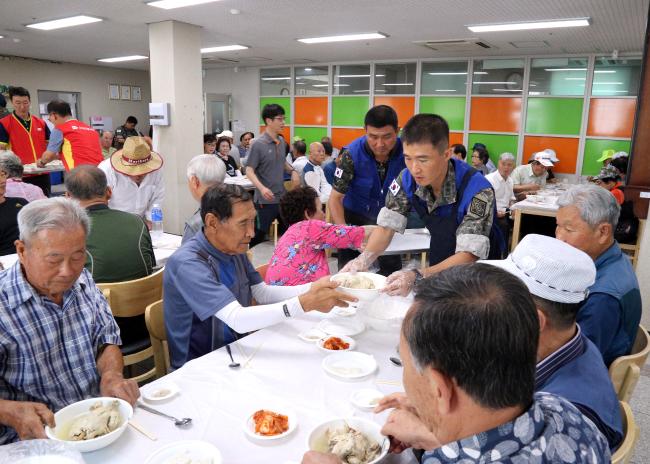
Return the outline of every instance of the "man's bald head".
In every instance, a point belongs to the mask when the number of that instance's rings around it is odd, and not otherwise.
[[[87,165],[81,165],[70,171],[65,177],[65,184],[68,196],[81,202],[104,200],[107,194],[107,181],[105,173],[100,169],[95,166]]]
[[[319,142],[312,142],[309,147],[309,159],[312,164],[316,165],[320,165],[324,160],[326,156],[325,150],[323,145]]]

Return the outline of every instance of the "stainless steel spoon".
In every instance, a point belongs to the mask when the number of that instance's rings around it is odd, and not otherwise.
[[[231,361],[231,362],[229,365],[230,368],[235,369],[240,367],[240,363],[236,363],[233,358],[232,352],[230,346],[231,345],[226,345],[226,349],[230,357]]]
[[[137,406],[149,412],[169,419],[173,421],[177,427],[183,427],[188,425],[192,422],[192,418],[185,418],[179,419],[161,412],[148,406],[138,401]]]
[[[389,360],[395,365],[399,367],[402,367],[402,363],[400,359],[396,357],[389,357]]]

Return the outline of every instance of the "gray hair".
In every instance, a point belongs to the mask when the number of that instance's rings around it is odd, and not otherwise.
[[[218,184],[223,183],[226,175],[226,168],[225,163],[215,155],[204,154],[193,157],[187,165],[187,178],[189,179],[193,176],[197,177],[197,178],[202,185],[209,187]]]
[[[11,151],[0,152],[0,171],[4,171],[9,178],[21,178],[23,174],[24,170],[22,163],[19,157]]]
[[[83,201],[92,200],[103,197],[106,193],[107,185],[107,179],[105,173],[100,169],[95,166],[89,165],[82,165],[73,169],[66,175],[65,182],[66,190],[72,198]]]
[[[84,230],[87,237],[90,231],[90,223],[89,218],[85,210],[76,201],[61,197],[56,197],[38,200],[29,203],[21,209],[18,215],[19,238],[28,245],[32,238],[42,230],[48,229],[69,230],[81,226]]]
[[[578,209],[581,217],[592,229],[603,223],[609,223],[613,229],[617,226],[620,213],[620,207],[615,198],[609,191],[602,187],[591,184],[573,186],[558,199],[558,207],[574,206]]]
[[[499,160],[504,161],[515,161],[515,158],[513,154],[509,152],[505,152],[500,155]]]

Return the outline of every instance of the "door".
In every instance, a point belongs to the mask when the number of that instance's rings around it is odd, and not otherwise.
[[[217,134],[227,129],[230,130],[230,95],[224,94],[218,94],[206,93],[204,96],[205,132],[210,133]]]
[[[41,118],[45,120],[48,125],[51,126],[48,120],[47,107],[48,103],[53,100],[58,99],[65,101],[70,105],[73,118],[81,120],[80,115],[80,92],[64,92],[45,90],[38,90],[38,99],[39,111]]]

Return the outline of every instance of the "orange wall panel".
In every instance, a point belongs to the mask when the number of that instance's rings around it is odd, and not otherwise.
[[[366,134],[364,129],[338,128],[332,128],[332,142],[334,147],[340,149],[348,144],[355,139]]]
[[[449,137],[449,145],[462,144],[463,144],[463,133],[461,132],[450,132]]]
[[[294,125],[311,125],[326,126],[328,123],[328,97],[296,97],[294,101]]]
[[[288,144],[291,144],[290,135],[290,128],[291,127],[287,126],[283,129],[281,136],[282,135],[285,140]],[[265,126],[260,126],[260,129],[259,134],[255,134],[257,138],[265,132]]]
[[[587,136],[625,137],[628,138],[632,136],[636,106],[636,99],[616,99],[592,98],[590,102],[589,117],[587,132]]]
[[[578,152],[579,138],[573,138],[551,137],[537,136],[526,136],[524,139],[524,146],[522,162],[526,163],[534,153],[549,148],[555,150],[557,157],[560,161],[553,166],[553,172],[567,174],[575,174]]]
[[[475,131],[504,132],[518,132],[520,127],[521,109],[522,99],[510,97],[472,97],[471,101],[470,124],[470,130]]]
[[[380,96],[374,98],[374,105],[387,105],[393,108],[397,112],[398,118],[398,126],[403,127],[410,118],[414,115],[415,109],[415,97],[402,97]]]

